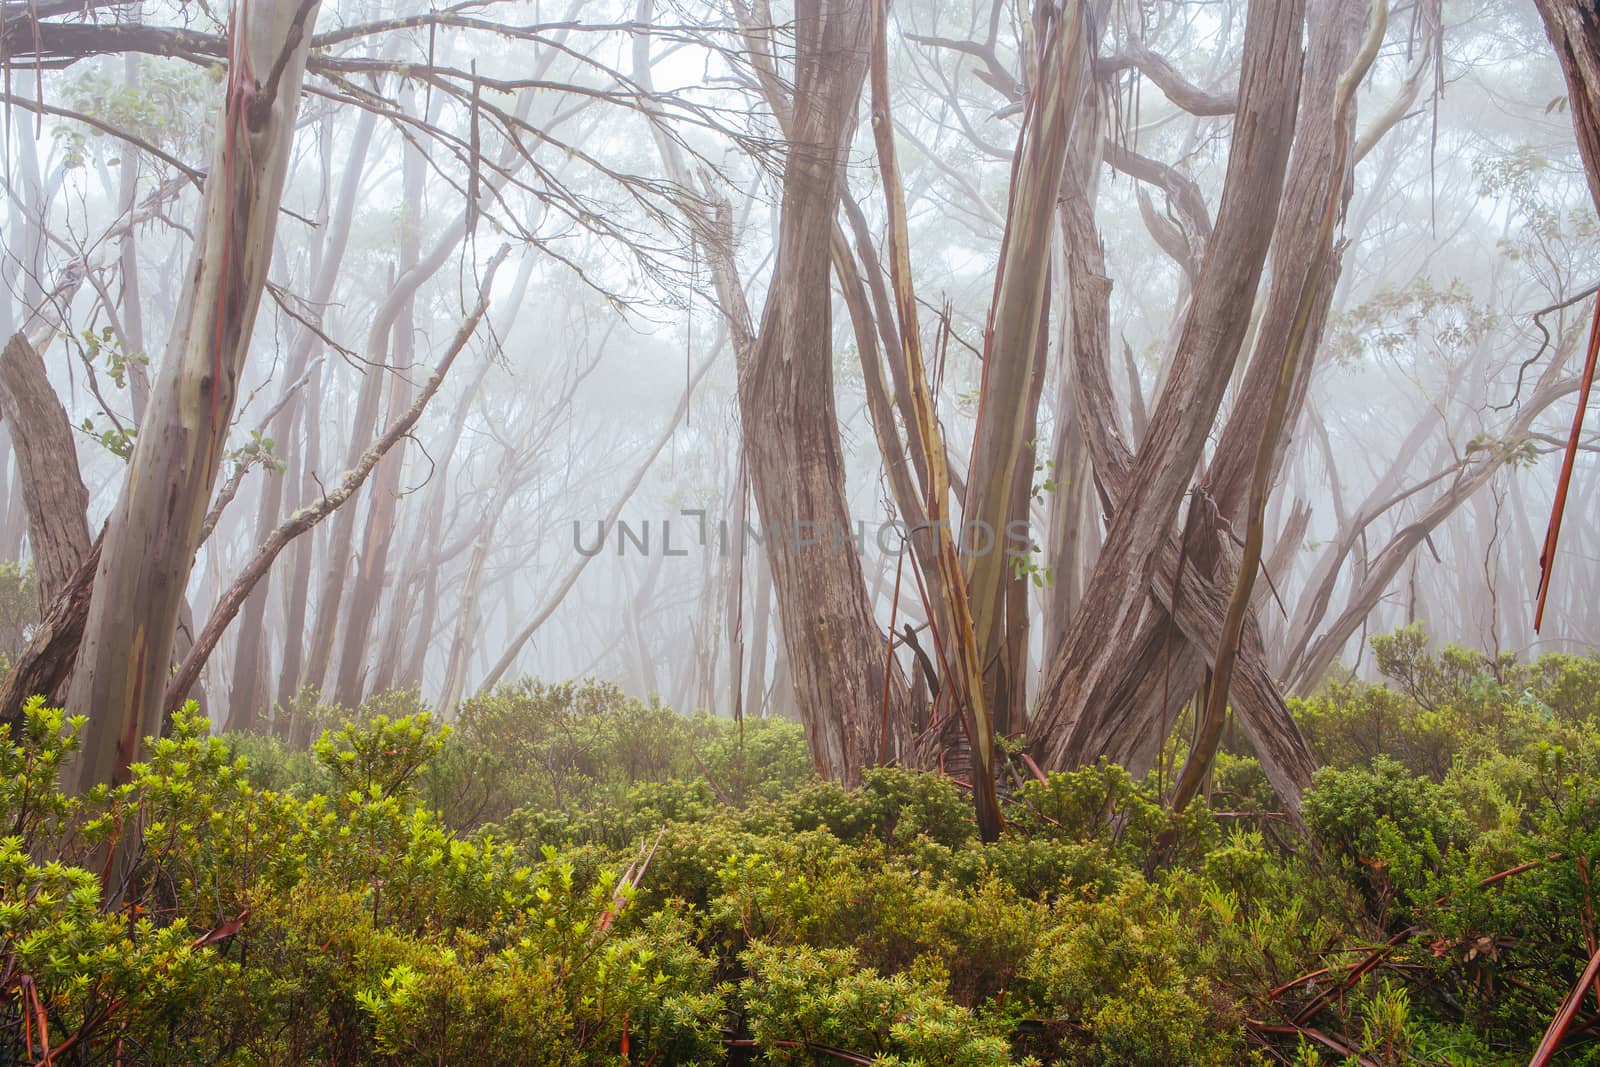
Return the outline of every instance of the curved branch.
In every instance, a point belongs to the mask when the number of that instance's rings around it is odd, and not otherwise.
[[[1163,57],[1138,44],[1132,44],[1126,52],[1104,58],[1096,64],[1096,72],[1103,75],[1134,68],[1161,91],[1172,104],[1197,117],[1227,116],[1236,113],[1238,104],[1238,92],[1212,92],[1202,89],[1190,82]]]
[[[508,246],[503,246],[488,264],[477,305],[458,331],[451,344],[411,407],[346,471],[334,488],[312,504],[298,510],[274,530],[226,591],[165,691],[164,706],[168,711],[182,704],[210,655],[251,592],[286,546],[321,522],[355,494],[385,454],[415,426],[427,404],[438,391],[447,372],[473,336],[487,310],[493,277],[508,253]]]

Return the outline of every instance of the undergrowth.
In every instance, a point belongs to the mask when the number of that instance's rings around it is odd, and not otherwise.
[[[1433,654],[1417,630],[1374,640],[1389,685],[1338,682],[1294,710],[1325,764],[1303,802],[1304,829],[1283,813],[1249,754],[1231,751],[1218,765],[1207,805],[1173,816],[1146,783],[1109,764],[1028,782],[1006,799],[1008,834],[990,846],[977,842],[968,797],[946,778],[884,767],[853,789],[815,780],[797,725],[681,716],[600,683],[518,683],[469,702],[448,729],[411,693],[388,693],[357,709],[317,709],[326,731],[308,754],[260,737],[214,737],[192,710],[179,714],[125,787],[70,799],[56,785],[83,726],[34,701],[0,753],[0,1064],[902,1064],[949,1065],[1522,1064],[1598,946],[1593,883],[1600,870],[1600,660],[1572,657],[1492,661],[1456,648]],[[1592,993],[1556,1062],[1598,1062]],[[102,886],[107,850],[139,840],[128,883]]]

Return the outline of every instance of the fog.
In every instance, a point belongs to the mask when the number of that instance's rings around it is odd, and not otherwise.
[[[212,499],[219,518],[190,571],[175,662],[277,525],[322,497],[412,403],[486,291],[488,311],[416,421],[351,499],[284,549],[205,661],[194,694],[219,726],[249,707],[265,721],[306,686],[350,706],[381,690],[414,686],[443,713],[496,681],[597,676],[684,710],[798,716],[796,674],[774,578],[741,428],[740,331],[766,330],[793,116],[775,117],[767,77],[787,85],[794,39],[788,5],[713,2],[428,4],[324,0],[316,21],[271,262]],[[1600,645],[1600,473],[1592,424],[1578,453],[1542,633],[1532,631],[1541,549],[1570,425],[1600,256],[1561,70],[1530,0],[1395,2],[1377,57],[1355,98],[1354,167],[1336,231],[1332,303],[1309,360],[1306,392],[1282,438],[1255,606],[1267,662],[1287,692],[1306,691],[1339,665],[1371,673],[1364,637],[1421,622],[1433,641],[1525,657]],[[192,280],[191,254],[226,85],[227,11],[197,3],[39,4],[47,35],[32,41],[24,4],[7,4],[3,330],[33,337],[71,424],[94,536],[125,490],[129,449]],[[1109,371],[1118,434],[1138,450],[1152,422],[1194,297],[1227,179],[1246,26],[1245,0],[1090,3],[1101,136],[1074,138],[1065,166],[1086,172],[1109,279]],[[985,340],[1005,231],[1034,28],[1023,4],[901,0],[889,11],[888,72],[912,267],[933,394],[960,500],[980,418]],[[1070,437],[1069,257],[1052,225],[1046,346],[1031,445],[1030,551],[1010,561],[1028,575],[1025,687],[1037,698],[1063,639],[1049,620],[1072,614],[1108,528],[1092,463]],[[863,351],[836,274],[830,359],[847,511],[870,610],[883,630],[928,622],[862,363],[899,357]],[[863,96],[843,179],[860,217],[838,214],[863,275],[888,286],[890,226],[870,103]],[[25,485],[9,418],[0,431],[0,559],[32,559]],[[1247,337],[1205,449],[1209,458],[1240,394],[1271,284],[1297,265],[1268,259],[1255,308],[1235,307]],[[16,657],[36,615],[21,609],[7,654]],[[1301,114],[1330,115],[1332,100],[1304,99]],[[912,675],[914,652],[878,647]],[[869,297],[878,331],[891,307]]]

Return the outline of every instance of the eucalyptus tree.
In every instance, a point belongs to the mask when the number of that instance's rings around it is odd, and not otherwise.
[[[233,26],[226,100],[217,136],[186,290],[152,394],[146,421],[135,443],[126,484],[108,523],[68,703],[71,711],[90,717],[91,725],[73,771],[77,789],[125,782],[142,738],[161,733],[164,696],[180,607],[218,470],[273,247],[307,54],[319,5],[313,0],[290,5],[243,5]]]

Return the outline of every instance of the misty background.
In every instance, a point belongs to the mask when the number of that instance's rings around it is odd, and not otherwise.
[[[722,205],[749,305],[761,307],[777,237],[781,136],[750,66],[738,11],[720,3],[485,3],[463,8],[459,25],[405,28],[427,5],[326,0],[305,88],[271,273],[218,486],[231,496],[195,560],[184,625],[192,634],[271,528],[333,484],[411,400],[477,300],[489,263],[504,246],[487,317],[415,427],[351,501],[284,552],[206,664],[198,691],[214,720],[241,706],[267,711],[309,686],[348,706],[381,689],[414,686],[444,711],[496,678],[600,676],[680,708],[791,714],[795,703],[765,557],[736,533],[759,524],[741,463],[735,365],[721,295],[686,222],[677,167]],[[1313,378],[1267,513],[1270,605],[1259,610],[1270,660],[1294,689],[1296,650],[1331,632],[1339,661],[1363,670],[1363,637],[1420,621],[1434,640],[1524,656],[1600,645],[1596,431],[1579,454],[1543,634],[1531,630],[1539,553],[1575,398],[1536,383],[1551,363],[1580,359],[1596,280],[1595,225],[1557,63],[1530,0],[1447,0],[1435,35],[1420,3],[1396,3],[1375,69],[1357,97],[1358,166],[1343,221],[1344,264]],[[196,55],[101,54],[7,74],[0,324],[7,334],[48,319],[45,365],[75,427],[93,532],[116,502],[146,382],[178,312],[223,81],[220,62]],[[982,57],[950,44],[985,40],[995,16],[993,61],[1018,70],[1026,31],[1013,9],[971,0],[899,0],[891,14],[894,110],[925,331],[943,318],[951,335],[935,373],[938,411],[959,476],[972,441],[983,345],[1021,112]],[[1136,442],[1163,375],[1227,164],[1230,114],[1193,114],[1132,65],[1100,72],[1111,87],[1096,197],[1110,280],[1113,375],[1122,430]],[[1032,592],[1042,617],[1078,586],[1101,529],[1091,487],[1054,468],[1065,402],[1060,322],[1052,325],[1038,429]],[[849,319],[836,299],[833,357],[850,514],[867,524],[864,575],[881,625],[927,617],[871,532],[895,518]],[[1223,100],[1238,86],[1243,2],[1114,2],[1101,52],[1156,54],[1200,93]],[[103,7],[98,21],[226,35],[225,13],[200,2]],[[27,516],[6,425],[0,427],[0,559],[28,560]],[[865,104],[846,174],[867,231],[882,238],[885,213]],[[1048,531],[1067,511],[1085,524],[1084,558],[1052,559]],[[782,53],[786,12],[774,4],[759,36]],[[38,612],[12,603],[11,655]],[[604,551],[583,551],[616,508],[633,539],[607,527]],[[1053,638],[1043,625],[1032,633],[1031,686]]]

